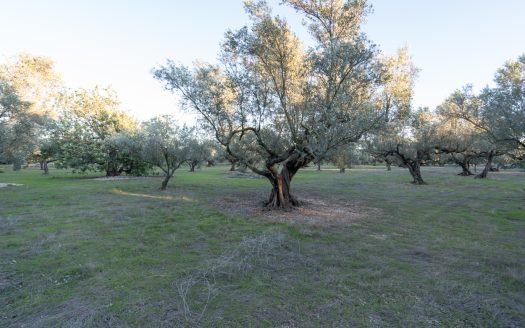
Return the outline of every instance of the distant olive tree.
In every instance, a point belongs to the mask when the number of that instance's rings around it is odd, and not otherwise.
[[[449,155],[452,162],[460,166],[462,171],[457,175],[466,176],[471,176],[475,174],[471,171],[471,166],[476,164],[490,153],[494,146],[486,137],[487,136],[468,122],[459,118],[455,113],[459,110],[456,106],[460,105],[465,106],[465,101],[458,99],[465,96],[460,92],[456,92],[442,103],[437,109],[438,119],[440,123],[437,127],[436,136],[436,149],[439,153]]]
[[[194,134],[186,141],[186,146],[188,147],[187,162],[191,172],[195,172],[195,168],[198,168],[205,161],[211,158],[211,152],[208,141],[198,139]]]
[[[390,124],[383,130],[379,133],[372,136],[369,141],[368,147],[368,151],[377,158],[382,158],[386,161],[397,164],[408,169],[413,179],[412,184],[422,185],[426,184],[421,173],[421,166],[431,161],[436,148],[435,143],[435,132],[437,123],[433,118],[432,113],[427,109],[420,109],[396,122],[398,124]]]
[[[494,157],[505,155],[519,160],[525,158],[525,55],[521,55],[517,60],[507,62],[496,72],[494,80],[496,86],[484,88],[478,95],[473,93],[471,86],[465,87],[461,90],[455,91],[445,102],[443,109],[444,114],[450,117],[462,120],[468,124],[483,137],[484,145],[483,153],[486,163],[483,171],[475,177],[485,178],[490,170]]]
[[[515,148],[515,143],[500,139],[502,136],[496,136],[495,131],[500,129],[501,120],[494,121],[488,119],[485,116],[490,109],[486,108],[481,97],[473,93],[471,85],[456,91],[439,107],[440,114],[450,120],[457,120],[462,124],[466,125],[465,131],[469,131],[470,135],[464,136],[460,136],[460,142],[456,141],[456,145],[445,144],[444,146],[440,147],[442,151],[447,151],[451,153],[461,153],[472,159],[480,158],[485,160],[485,165],[483,170],[474,177],[479,178],[486,178],[491,169],[494,158],[512,152]],[[452,131],[447,138],[450,139],[453,137]]]
[[[215,140],[206,140],[205,143],[208,149],[208,155],[206,159],[204,160],[207,162],[207,166],[210,167],[215,165],[219,162],[223,160],[224,160],[224,151],[220,144]]]
[[[431,140],[435,124],[432,119],[432,115],[427,109],[412,110],[413,89],[418,70],[412,63],[407,48],[405,47],[398,50],[397,54],[390,56],[383,56],[380,60],[383,86],[379,91],[379,97],[377,97],[377,106],[384,109],[386,113],[379,129],[367,136],[367,151],[376,159],[385,162],[389,171],[393,163],[408,168],[415,184],[426,184],[422,177],[420,167],[432,158],[433,147]]]
[[[60,100],[60,114],[56,129],[53,134],[53,142],[57,143],[58,150],[56,155],[57,163],[62,167],[69,167],[80,171],[93,170],[106,172],[106,176],[117,176],[123,173],[133,174],[143,169],[133,166],[142,164],[137,160],[137,152],[129,146],[131,141],[127,140],[137,132],[138,124],[130,115],[118,108],[119,104],[115,95],[111,90],[96,88],[92,90],[82,89],[64,92]]]
[[[113,134],[104,140],[104,149],[106,158],[106,162],[105,166],[107,171],[111,172],[115,172],[115,175],[120,175],[121,173],[125,173],[129,175],[140,176],[146,175],[152,167],[142,159],[142,150],[140,142],[139,131],[137,130],[132,131],[124,131]]]
[[[356,148],[358,146],[355,144],[349,144],[339,148],[330,155],[330,159],[335,165],[339,169],[340,173],[344,173],[348,167],[350,170],[355,162],[356,163],[358,159],[358,152]]]
[[[186,128],[181,128],[176,125],[174,119],[169,116],[160,116],[152,119],[144,123],[142,127],[141,137],[142,147],[142,159],[148,163],[163,170],[164,176],[160,189],[165,191],[169,182],[176,170],[180,168],[183,164],[187,163],[190,151],[190,147],[188,147],[188,141],[191,136],[191,130]]]

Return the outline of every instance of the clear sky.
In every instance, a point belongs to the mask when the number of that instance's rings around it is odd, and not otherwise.
[[[237,29],[247,23],[241,0],[126,0],[98,0],[82,1],[60,0],[0,0],[0,56],[9,57],[23,51],[36,55],[51,57],[68,87],[111,86],[118,94],[123,106],[141,120],[164,112],[178,115],[178,103],[176,98],[163,90],[160,83],[152,78],[150,70],[169,58],[188,65],[197,59],[211,62],[215,61],[223,34],[228,28]],[[414,105],[434,107],[456,89],[470,82],[478,89],[492,82],[494,71],[507,60],[516,58],[525,52],[525,0],[370,0],[375,10],[367,19],[364,30],[375,43],[387,54],[408,43],[415,65],[422,70],[416,83]],[[291,9],[279,7],[277,0],[271,0],[276,12],[286,16],[301,38],[308,37],[297,16]]]

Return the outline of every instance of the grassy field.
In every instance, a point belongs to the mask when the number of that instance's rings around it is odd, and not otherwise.
[[[195,326],[262,327],[479,327],[525,327],[525,173],[516,171],[493,173],[485,180],[456,176],[457,168],[423,168],[423,174],[428,186],[412,186],[407,170],[398,169],[388,172],[381,167],[355,168],[342,175],[334,170],[302,170],[293,182],[292,190],[307,203],[303,209],[290,212],[269,212],[261,209],[260,203],[269,192],[269,182],[246,175],[228,173],[226,165],[191,173],[180,169],[166,192],[159,191],[159,178],[101,181],[63,171],[52,171],[49,177],[34,169],[12,172],[8,167],[0,175],[0,182],[20,183],[24,186],[0,188],[0,327],[191,327]]]

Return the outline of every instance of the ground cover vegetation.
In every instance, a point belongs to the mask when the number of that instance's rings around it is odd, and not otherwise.
[[[342,175],[338,169],[323,166],[320,173],[313,167],[299,172],[296,181],[296,193],[305,203],[300,209],[275,215],[261,207],[260,196],[266,193],[266,181],[232,174],[226,164],[193,172],[177,170],[176,186],[163,192],[157,190],[163,177],[110,180],[53,169],[45,177],[37,168],[1,173],[1,180],[24,185],[0,188],[0,320],[5,327],[92,326],[350,326],[522,326],[524,322],[525,258],[525,208],[523,203],[525,174],[516,169],[492,173],[491,179],[479,180],[457,176],[455,167],[421,167],[428,186],[416,187],[406,181],[406,169],[394,167],[389,172],[381,166],[355,166]]]
[[[180,97],[182,108],[200,115],[196,126],[184,126],[168,115],[140,122],[123,109],[111,88],[72,89],[63,84],[51,58],[22,54],[0,63],[0,326],[167,326],[525,326],[524,226],[525,166],[525,54],[504,64],[495,73],[493,85],[475,93],[470,85],[460,87],[435,108],[412,108],[412,97],[419,70],[412,64],[408,47],[402,47],[393,55],[384,54],[359,28],[371,9],[364,0],[285,0],[283,4],[291,7],[303,18],[311,36],[311,47],[298,37],[284,18],[274,14],[265,1],[246,1],[245,8],[250,20],[248,26],[225,32],[217,62],[183,66],[172,60],[151,70],[154,78]]]

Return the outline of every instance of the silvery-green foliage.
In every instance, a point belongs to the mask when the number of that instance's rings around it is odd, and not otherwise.
[[[174,174],[176,170],[188,161],[190,153],[189,142],[193,134],[193,128],[177,126],[172,116],[165,115],[154,118],[142,124],[140,136],[142,152],[141,154],[144,161],[158,168],[164,172],[165,179],[161,188],[166,189],[167,184]]]
[[[308,20],[309,28],[317,43],[311,49],[305,49],[284,18],[273,15],[265,1],[246,2],[246,9],[251,19],[251,25],[236,31],[228,31],[223,42],[219,65],[198,64],[191,68],[169,61],[166,65],[154,70],[155,77],[164,82],[167,89],[181,94],[184,107],[199,112],[207,128],[225,148],[226,152],[258,173],[271,178],[284,163],[299,159],[305,164],[331,150],[359,139],[363,134],[376,126],[385,111],[374,104],[375,91],[381,82],[380,74],[377,70],[377,49],[360,31],[360,22],[369,9],[364,1],[352,1],[348,4],[333,0],[314,3],[309,1],[285,1]],[[337,14],[327,14],[329,8],[336,8]]]

